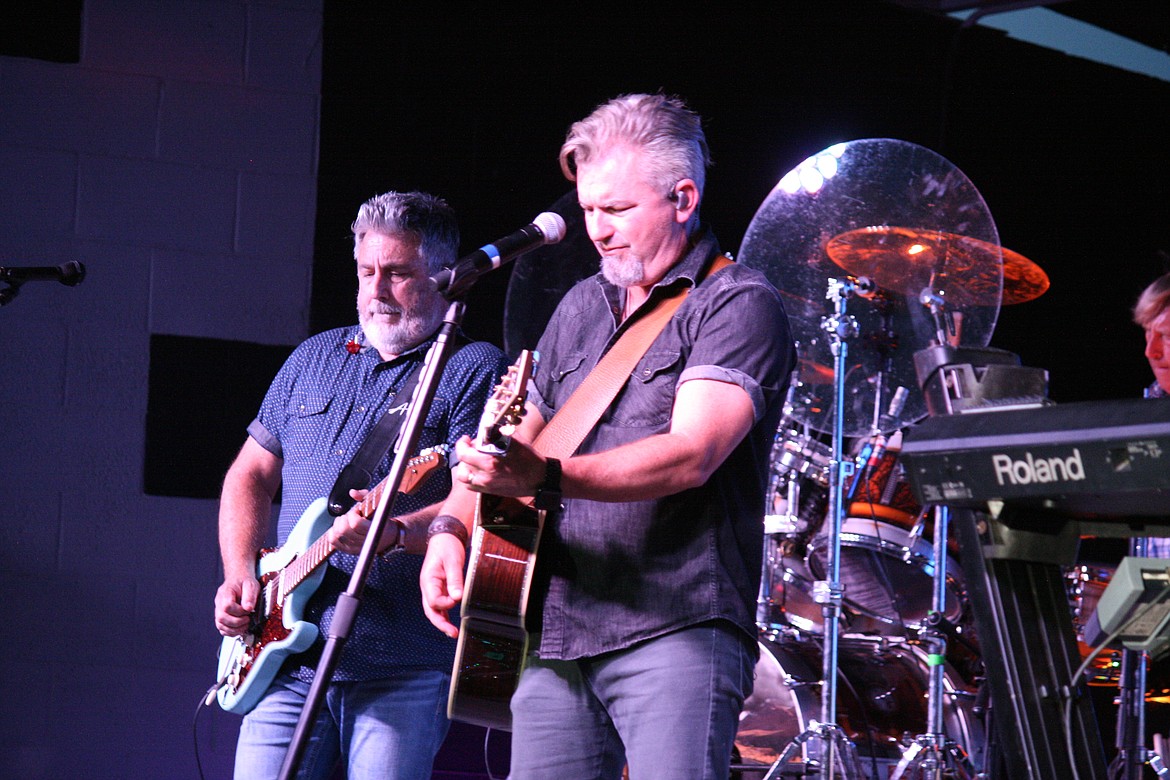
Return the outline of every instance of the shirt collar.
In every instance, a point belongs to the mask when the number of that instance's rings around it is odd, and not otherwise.
[[[396,364],[405,360],[413,360],[425,357],[425,353],[436,340],[438,335],[438,331],[432,334],[417,345],[401,353],[389,361],[383,360],[378,350],[368,343],[359,323],[346,332],[347,336],[340,348],[350,352],[350,344],[358,344],[361,348],[356,354],[366,360],[372,361],[377,365],[387,366]]]
[[[671,266],[661,280],[654,285],[651,291],[652,296],[660,289],[672,287],[681,280],[686,279],[692,287],[714,257],[720,253],[718,242],[709,228],[701,228],[681,259]],[[600,272],[595,277],[600,285],[607,300],[618,307],[624,299],[624,290],[608,282]]]

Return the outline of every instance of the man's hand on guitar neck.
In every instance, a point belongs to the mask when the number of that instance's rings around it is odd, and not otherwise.
[[[416,554],[425,553],[425,529],[438,512],[439,503],[420,510],[392,518],[383,524],[382,539],[377,546],[379,553],[385,553],[394,548],[400,539],[406,552]],[[362,514],[363,501],[370,492],[365,490],[351,490],[350,495],[358,502],[345,514],[337,517],[327,533],[330,543],[336,550],[353,555],[360,554],[372,524],[370,520]],[[399,538],[399,527],[404,530]]]
[[[357,503],[344,514],[336,518],[332,526],[327,532],[329,543],[334,550],[355,555],[360,554],[371,525],[371,521],[360,513],[361,502],[370,491],[364,490],[350,490],[349,494]],[[389,532],[393,536],[396,531],[392,523],[384,528],[384,533]]]
[[[529,444],[519,439],[513,439],[503,455],[495,455],[486,453],[477,448],[467,436],[455,445],[459,461],[454,476],[456,481],[479,493],[521,498],[532,496],[543,481],[546,470],[546,461]]]

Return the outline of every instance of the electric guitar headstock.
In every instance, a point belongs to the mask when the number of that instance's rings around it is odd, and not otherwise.
[[[507,449],[511,437],[524,414],[528,383],[534,373],[538,357],[534,351],[523,350],[495,387],[485,406],[480,422],[475,447],[481,451],[494,454],[501,454]]]

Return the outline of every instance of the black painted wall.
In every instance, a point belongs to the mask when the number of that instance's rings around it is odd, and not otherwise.
[[[555,161],[566,127],[603,100],[623,92],[662,90],[684,96],[705,118],[715,160],[703,209],[726,249],[736,250],[752,217],[778,179],[806,157],[838,141],[888,137],[924,145],[955,163],[983,193],[1004,244],[1040,265],[1052,279],[1050,292],[1031,302],[1003,308],[991,343],[1050,371],[1050,395],[1059,402],[1132,397],[1149,381],[1139,329],[1129,323],[1129,308],[1140,289],[1161,271],[1170,243],[1170,122],[1165,111],[1170,84],[1006,38],[1004,34],[874,0],[787,0],[782,3],[724,3],[689,14],[668,6],[633,14],[628,4],[547,5],[521,10],[498,4],[367,7],[331,3],[326,9],[321,149],[313,313],[314,330],[354,320],[348,224],[362,199],[387,188],[424,188],[446,196],[461,216],[466,250],[520,227],[570,189]],[[511,268],[482,281],[469,298],[467,328],[480,338],[503,338],[503,304]]]

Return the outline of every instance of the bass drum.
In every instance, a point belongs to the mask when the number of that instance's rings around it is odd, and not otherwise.
[[[928,710],[927,693],[929,685],[927,653],[918,645],[876,638],[847,636],[838,640],[837,724],[856,747],[860,764],[871,780],[888,777],[912,741],[926,730]],[[813,721],[821,721],[821,648],[819,642],[782,637],[761,640],[753,694],[745,702],[736,736],[737,767],[746,774],[770,767]],[[965,750],[974,768],[983,766],[985,746],[984,728],[974,714],[976,689],[963,682],[948,664],[944,677],[944,728],[947,736]],[[805,762],[807,744],[793,758]]]

